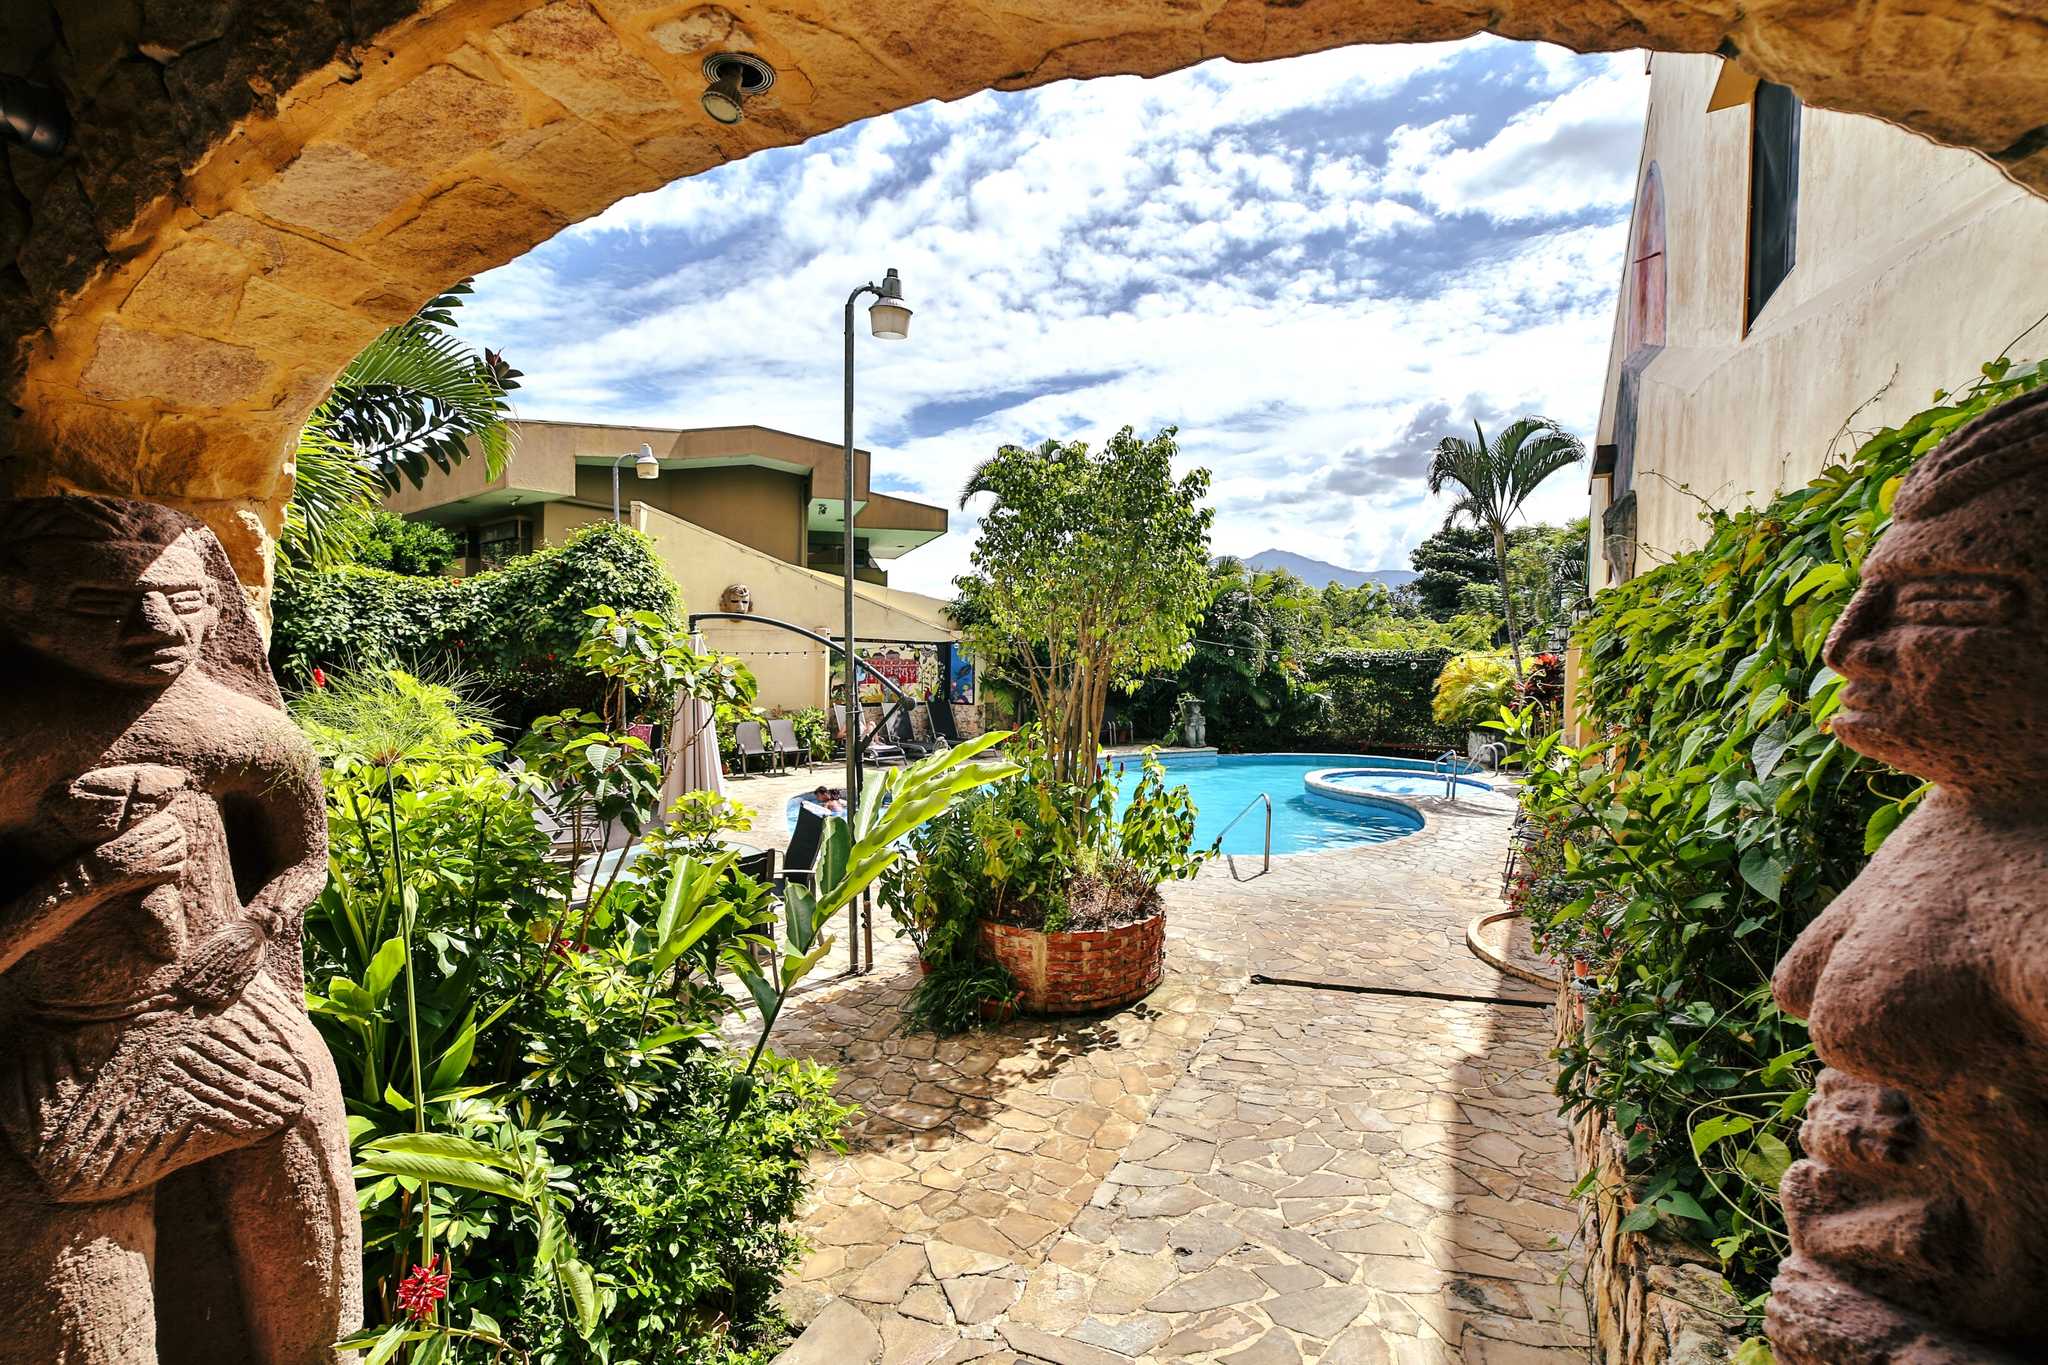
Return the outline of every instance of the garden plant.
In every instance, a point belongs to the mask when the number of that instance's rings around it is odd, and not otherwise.
[[[978,1025],[1015,998],[1015,983],[984,949],[979,929],[983,923],[1006,924],[1053,934],[1127,926],[1163,914],[1159,885],[1194,876],[1212,851],[1192,848],[1195,812],[1184,787],[1167,785],[1165,771],[1149,751],[1140,761],[1140,777],[1119,809],[1117,771],[1100,771],[1083,783],[1065,783],[1058,777],[1052,753],[1029,727],[1016,735],[1006,752],[1021,771],[971,794],[911,836],[912,858],[897,863],[883,879],[883,896],[901,933],[913,939],[926,970],[906,1007],[907,1026],[951,1033]],[[1084,816],[1078,830],[1070,819],[1076,809]]]
[[[845,1116],[824,1068],[775,1056],[767,1042],[785,1000],[831,948],[831,921],[898,859],[903,840],[965,792],[1015,771],[987,754],[1004,736],[991,735],[882,776],[850,818],[829,821],[813,887],[770,888],[740,873],[716,837],[736,822],[734,807],[706,793],[684,798],[663,822],[653,756],[617,723],[732,684],[715,658],[684,658],[668,624],[597,611],[578,653],[590,707],[549,716],[510,753],[459,687],[384,666],[321,676],[296,706],[321,758],[330,811],[331,879],[306,923],[308,1001],[343,1080],[362,1204],[370,1326],[350,1342],[368,1362],[765,1360],[779,1340],[771,1294],[801,1248],[788,1223],[804,1194],[806,1157],[834,1144]],[[535,817],[540,802],[584,804],[598,821],[649,835],[600,877],[596,860],[559,859]]]
[[[1529,780],[1524,799],[1540,840],[1513,892],[1544,947],[1573,966],[1582,1029],[1562,1048],[1559,1090],[1568,1113],[1600,1113],[1625,1142],[1634,1208],[1623,1226],[1640,1231],[1660,1225],[1717,1251],[1732,1283],[1759,1313],[1768,1276],[1788,1246],[1776,1186],[1799,1150],[1798,1127],[1815,1069],[1805,1024],[1781,1012],[1770,994],[1770,971],[1797,934],[1851,880],[1926,790],[1917,781],[1846,748],[1829,733],[1842,681],[1820,661],[1822,644],[1859,583],[1859,567],[1888,526],[1892,498],[1908,468],[1969,418],[2044,381],[2042,369],[1997,360],[1961,393],[1937,393],[1933,406],[1870,436],[1808,484],[1749,510],[1712,513],[1705,545],[1603,594],[1578,636],[1587,663],[1586,694],[1596,738],[1576,749],[1525,714],[1500,722],[1519,737]]]

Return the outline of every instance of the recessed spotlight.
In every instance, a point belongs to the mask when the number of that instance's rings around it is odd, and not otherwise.
[[[705,112],[719,124],[732,125],[744,119],[744,101],[766,90],[775,82],[775,72],[767,63],[749,54],[728,52],[712,54],[703,64],[703,72],[710,84],[701,99]]]

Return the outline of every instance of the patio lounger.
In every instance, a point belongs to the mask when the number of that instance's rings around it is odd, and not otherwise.
[[[902,750],[877,738],[874,730],[864,726],[862,737],[862,756],[864,760],[878,763],[901,762],[906,759]],[[843,755],[847,730],[845,710],[844,706],[835,704],[832,708],[833,720],[839,736],[841,752]]]
[[[886,715],[884,723],[885,737],[911,759],[922,759],[934,751],[932,746],[915,739],[908,709],[901,707],[891,709]]]
[[[959,743],[961,739],[950,703],[934,695],[927,702],[928,719],[935,741],[943,741],[946,747]]]
[[[771,741],[778,757],[785,769],[791,766],[792,760],[799,760],[808,771],[811,765],[809,750],[796,734],[792,720],[787,717],[769,720],[769,732]]]
[[[756,757],[766,759],[771,772],[780,766],[778,755],[764,746],[761,725],[756,720],[738,723],[735,730],[735,741],[742,773],[749,771],[750,760]]]

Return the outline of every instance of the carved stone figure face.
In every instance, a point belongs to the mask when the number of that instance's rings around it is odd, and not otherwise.
[[[747,585],[735,583],[727,587],[721,597],[720,610],[733,613],[752,613],[751,591]]]
[[[52,538],[27,546],[20,555],[33,572],[8,595],[20,608],[11,613],[16,636],[31,649],[82,674],[122,687],[164,687],[198,661],[204,639],[218,615],[215,589],[197,547],[183,537],[167,545],[118,540],[104,541]]]
[[[1916,471],[1900,493],[1894,524],[1864,564],[1863,583],[1829,639],[1826,661],[1847,680],[1834,727],[1846,745],[1964,793],[2002,789],[2048,760],[2048,541],[2041,530],[2048,507],[2048,475],[2037,469],[1993,479],[2007,449],[1978,450],[1974,470],[1953,461]]]

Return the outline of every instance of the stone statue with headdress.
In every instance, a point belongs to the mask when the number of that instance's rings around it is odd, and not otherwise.
[[[0,1226],[0,1365],[154,1365],[159,1359],[282,1365],[335,1361],[334,1343],[360,1321],[360,1238],[338,1078],[304,1010],[300,920],[326,878],[324,805],[313,755],[282,707],[257,625],[219,543],[200,522],[152,503],[91,497],[0,501]]]

